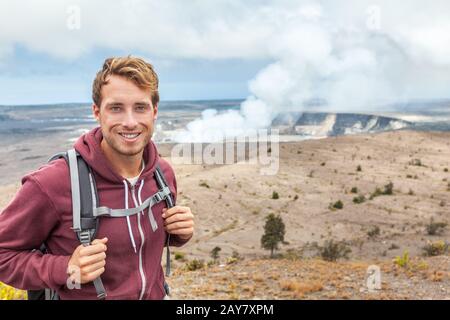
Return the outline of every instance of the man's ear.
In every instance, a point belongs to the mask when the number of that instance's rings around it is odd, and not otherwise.
[[[92,110],[94,118],[98,121],[99,121],[100,109],[99,105],[98,107],[95,103],[93,104],[92,105]]]
[[[154,120],[158,119],[157,118],[158,107],[158,103],[156,103],[153,108],[154,108],[153,112],[154,110]]]

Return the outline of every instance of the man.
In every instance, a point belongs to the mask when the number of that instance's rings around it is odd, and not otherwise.
[[[166,296],[164,288],[164,277],[161,262],[166,233],[170,234],[170,245],[181,246],[193,236],[193,215],[188,207],[175,206],[167,210],[164,201],[137,214],[126,217],[100,217],[96,239],[87,247],[82,246],[72,229],[72,208],[69,169],[64,159],[57,159],[23,178],[21,188],[12,201],[0,215],[0,280],[17,288],[32,290],[51,288],[57,291],[61,299],[97,299],[96,291],[92,281],[100,276],[106,291],[107,299],[162,299]],[[98,72],[93,84],[93,113],[100,126],[80,137],[74,147],[92,169],[99,198],[99,205],[111,208],[126,209],[139,206],[143,201],[159,190],[153,175],[158,163],[162,170],[172,194],[176,198],[176,182],[173,170],[165,160],[159,157],[156,146],[151,140],[157,115],[159,98],[157,76],[150,64],[141,59],[133,57],[120,57],[106,59],[102,69]],[[45,254],[32,249],[39,248],[42,243],[46,244],[49,253]],[[82,284],[80,289],[71,289],[71,280]]]

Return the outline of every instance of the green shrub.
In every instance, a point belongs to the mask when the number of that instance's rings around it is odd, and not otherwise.
[[[351,250],[346,243],[342,241],[340,242],[335,242],[332,240],[326,240],[323,247],[319,247],[319,251],[322,258],[326,261],[335,261],[341,258],[345,258],[348,259],[348,254],[351,253]]]
[[[368,238],[373,238],[380,235],[380,228],[377,226],[373,226],[367,233],[367,235],[370,237]]]
[[[272,195],[272,199],[279,199],[279,194],[275,191],[273,191]]]
[[[206,182],[202,182],[198,185],[200,186],[208,188],[210,188],[210,187]]]
[[[435,222],[433,221],[435,220],[431,219],[429,224],[426,225],[426,230],[428,235],[438,235],[442,233],[443,229],[444,229],[447,227],[447,223],[441,222]]]
[[[189,271],[193,271],[197,270],[202,269],[205,267],[205,263],[204,260],[201,260],[195,259],[191,261],[187,263],[186,262],[185,268]]]
[[[340,200],[339,200],[333,204],[333,208],[338,209],[343,209],[344,206],[342,201]]]
[[[218,261],[217,260],[219,257],[219,253],[221,250],[221,248],[217,246],[212,249],[210,254],[214,261]]]
[[[427,256],[434,256],[443,255],[447,253],[448,252],[449,244],[444,241],[438,241],[434,242],[429,242],[421,249],[424,251],[424,255]]]
[[[358,196],[353,198],[353,202],[357,204],[361,204],[361,203],[365,202],[366,199],[364,195],[360,195]]]
[[[175,252],[174,256],[175,260],[181,260],[181,261],[185,260],[185,254],[181,252]]]
[[[421,161],[420,159],[414,159],[410,161],[409,160],[409,165],[416,166],[424,166]]]
[[[377,187],[370,197],[370,200],[374,199],[376,197],[383,195],[393,195],[393,188],[394,186],[392,182],[389,182],[388,184],[384,186],[384,190],[381,190],[381,189]]]
[[[398,256],[394,258],[394,264],[398,265],[400,267],[406,267],[410,264],[409,255],[408,251],[404,251],[403,255],[402,256]]]

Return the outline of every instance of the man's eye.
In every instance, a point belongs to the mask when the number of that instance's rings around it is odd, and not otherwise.
[[[109,109],[113,112],[118,112],[122,109],[121,108],[117,106],[113,106]]]
[[[146,106],[137,106],[136,109],[136,111],[141,112],[147,111],[145,110],[147,109]]]

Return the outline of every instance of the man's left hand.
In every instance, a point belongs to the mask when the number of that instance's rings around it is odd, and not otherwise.
[[[175,206],[169,209],[165,208],[164,207],[162,217],[164,218],[164,222],[165,230],[170,234],[178,235],[178,237],[185,240],[191,238],[193,234],[194,228],[194,217],[189,207],[179,206]]]

